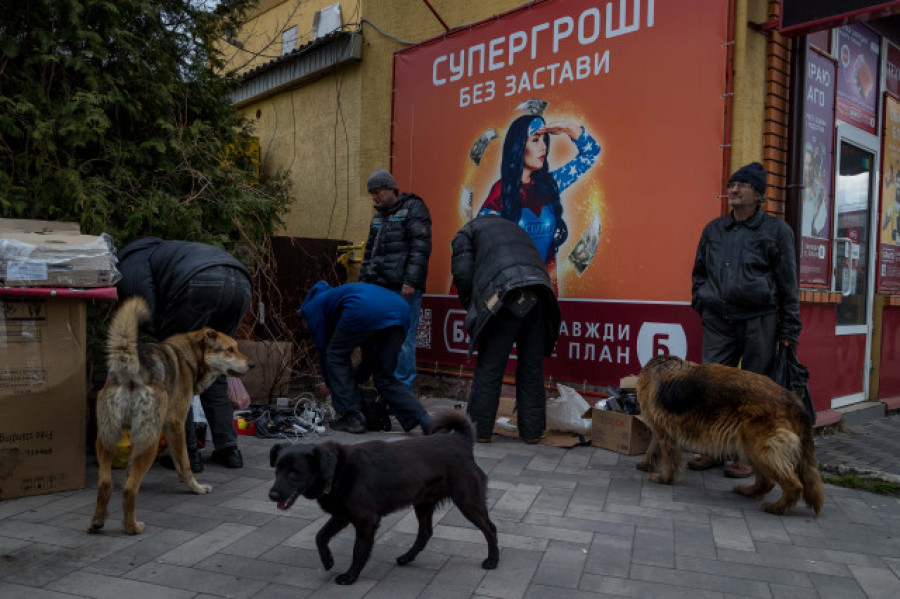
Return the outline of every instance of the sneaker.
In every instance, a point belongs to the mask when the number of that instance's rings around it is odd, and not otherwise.
[[[753,469],[748,465],[738,461],[734,461],[725,466],[724,473],[725,477],[730,478],[746,478],[753,475]]]
[[[535,444],[539,443],[540,439],[540,437],[535,437],[533,438],[523,438],[521,439],[524,443],[529,444]]]
[[[697,471],[707,470],[722,465],[722,462],[708,456],[698,455],[686,463],[689,469]]]
[[[335,430],[348,432],[354,434],[361,434],[366,431],[366,427],[359,412],[347,412],[339,418],[330,422],[330,427]]]
[[[204,465],[198,451],[196,454],[189,453],[190,468],[193,473],[199,473],[204,471]],[[171,470],[175,470],[174,460],[169,453],[158,458],[158,463],[163,467]]]
[[[214,450],[211,457],[211,461],[214,463],[225,466],[227,468],[243,468],[243,461],[241,451],[236,447],[228,447],[226,448]]]

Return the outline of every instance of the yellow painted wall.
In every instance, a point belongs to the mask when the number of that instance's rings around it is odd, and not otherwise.
[[[346,68],[338,75],[319,79],[301,88],[243,107],[241,113],[255,123],[255,134],[259,137],[262,163],[266,172],[289,171],[294,205],[286,216],[282,234],[305,237],[356,240],[358,235],[350,233],[368,225],[372,213],[362,210],[357,195],[359,132],[359,98],[360,80],[358,67]]]
[[[280,234],[305,237],[343,239],[355,242],[365,241],[374,208],[364,186],[369,173],[379,167],[390,167],[391,88],[394,52],[408,46],[402,41],[420,42],[444,33],[444,28],[422,0],[362,0],[340,3],[345,30],[363,29],[362,61],[280,95],[241,107],[241,112],[255,123],[255,134],[260,138],[261,158],[266,173],[289,168],[295,201]],[[298,45],[310,42],[314,11],[333,4],[334,0],[262,0],[245,25],[234,37],[243,45],[243,50],[227,43],[220,45],[232,69],[248,70],[281,55],[281,31],[292,25],[298,25]],[[521,5],[522,0],[430,0],[431,4],[451,28],[476,22]],[[428,200],[428,190],[410,190]]]
[[[734,172],[743,165],[763,159],[764,110],[766,87],[766,37],[764,33],[755,31],[747,26],[748,22],[760,24],[768,20],[768,0],[736,0],[735,10],[734,87],[730,172]]]
[[[218,44],[226,63],[226,69],[230,71],[242,72],[264,64],[282,55],[282,33],[292,27],[297,26],[297,47],[313,41],[313,23],[315,12],[323,8],[334,4],[336,0],[260,0],[256,8],[249,13],[247,23],[233,37],[237,44],[222,42]],[[341,4],[342,22],[347,23],[355,9],[355,1],[352,5],[345,3]]]

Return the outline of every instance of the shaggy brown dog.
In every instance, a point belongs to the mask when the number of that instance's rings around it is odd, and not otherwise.
[[[354,583],[369,558],[381,517],[412,505],[419,523],[418,534],[412,547],[397,559],[397,564],[404,565],[413,561],[431,537],[433,512],[443,502],[451,499],[463,515],[482,531],[488,544],[488,557],[481,563],[484,569],[495,569],[499,561],[496,528],[489,518],[486,505],[487,476],[475,462],[473,454],[474,432],[468,417],[461,411],[449,410],[433,417],[429,435],[390,442],[374,441],[350,445],[328,442],[316,445],[274,445],[270,452],[270,461],[275,470],[276,479],[268,497],[284,510],[288,509],[300,495],[315,500],[332,517],[315,536],[321,562],[327,571],[335,564],[328,544],[329,540],[351,523],[356,533],[351,567],[335,579],[338,584],[347,585]]]
[[[124,531],[131,534],[142,533],[145,525],[135,519],[136,497],[142,480],[157,456],[160,434],[164,428],[178,476],[194,493],[205,494],[213,490],[210,486],[197,483],[190,469],[184,433],[185,419],[194,394],[202,392],[222,374],[238,376],[246,373],[253,365],[237,350],[237,341],[208,327],[191,333],[173,335],[160,343],[145,343],[138,340],[138,326],[150,320],[151,314],[145,300],[136,296],[126,300],[113,317],[108,334],[108,379],[98,396],[96,453],[99,465],[99,479],[96,506],[88,532],[97,532],[104,526],[112,488],[111,466],[123,429],[129,429],[132,446],[123,493]]]
[[[817,467],[812,432],[806,411],[799,398],[767,377],[737,368],[716,364],[699,365],[671,356],[656,356],[645,365],[638,378],[637,394],[642,413],[655,437],[645,460],[637,465],[639,469],[651,471],[661,453],[663,472],[649,476],[651,481],[666,484],[676,482],[684,447],[706,455],[722,457],[735,454],[753,466],[757,478],[752,486],[734,486],[734,491],[747,497],[762,498],[777,484],[782,488],[782,497],[774,503],[763,503],[762,510],[776,514],[784,514],[794,507],[801,495],[808,506],[818,515],[824,501],[824,487]]]

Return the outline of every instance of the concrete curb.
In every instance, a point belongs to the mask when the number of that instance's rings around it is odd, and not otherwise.
[[[843,464],[834,465],[828,464],[824,464],[820,462],[819,465],[820,470],[826,472],[834,474],[843,475],[854,474],[868,478],[874,478],[886,482],[896,484],[900,484],[900,476],[876,470],[867,469],[863,469]]]

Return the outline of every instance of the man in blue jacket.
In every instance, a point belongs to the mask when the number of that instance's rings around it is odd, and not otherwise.
[[[355,348],[360,347],[372,370],[374,384],[380,395],[392,409],[402,428],[407,432],[419,425],[426,433],[429,417],[424,407],[413,394],[410,388],[399,381],[395,375],[399,353],[410,324],[410,312],[408,304],[400,295],[377,285],[362,283],[352,283],[332,288],[327,282],[320,281],[311,289],[302,303],[300,311],[301,325],[306,327],[318,351],[322,373],[330,390],[334,406],[340,417],[330,423],[333,429],[357,434],[365,432],[366,426],[361,412],[362,402],[351,357]]]

